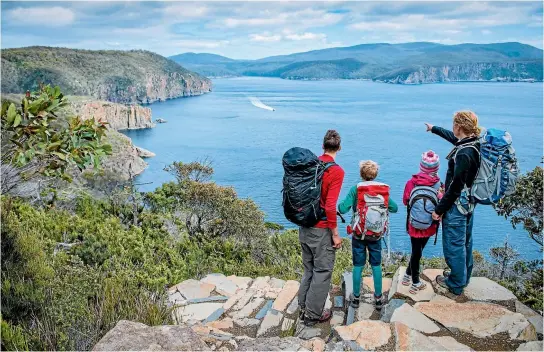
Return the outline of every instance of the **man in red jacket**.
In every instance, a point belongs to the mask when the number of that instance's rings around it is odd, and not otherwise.
[[[336,164],[327,169],[323,176],[320,204],[324,214],[322,219],[312,228],[299,227],[299,238],[301,245],[304,271],[298,295],[301,314],[304,318],[305,325],[310,326],[329,320],[332,315],[330,310],[324,308],[329,290],[335,258],[335,250],[341,246],[341,239],[337,228],[336,207],[344,176],[344,170]],[[324,138],[323,145],[324,154],[318,158],[327,163],[335,161],[337,152],[341,149],[340,145],[341,139],[337,131],[333,130],[328,130]]]

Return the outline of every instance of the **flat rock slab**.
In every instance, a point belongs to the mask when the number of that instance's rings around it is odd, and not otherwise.
[[[382,308],[381,313],[380,320],[384,322],[389,323],[393,314],[395,310],[402,306],[406,301],[402,299],[392,299]]]
[[[246,305],[240,310],[234,313],[233,318],[238,319],[242,319],[248,317],[261,306],[262,303],[264,303],[264,299],[260,297],[255,297],[257,298],[254,298]]]
[[[444,346],[415,330],[411,329],[407,326],[399,322],[394,322],[394,331],[396,343],[395,348],[396,351],[442,351],[445,349]]]
[[[206,283],[215,285],[215,289],[219,294],[227,296],[231,296],[235,294],[238,290],[237,284],[230,280],[223,274],[217,274],[213,273],[215,274],[210,274],[205,277],[201,280],[202,283]]]
[[[353,323],[353,324],[345,326],[339,326],[334,328],[340,339],[344,341],[352,341],[356,343],[358,347],[364,350],[374,350],[387,344],[392,335],[390,325],[380,321],[366,320]]]
[[[229,276],[226,278],[235,284],[236,284],[238,288],[243,290],[247,289],[253,280],[252,278],[248,277],[241,277],[233,275]]]
[[[182,321],[185,322],[192,319],[200,321],[200,320],[204,320],[211,316],[215,312],[223,309],[223,303],[202,303],[200,304],[196,304],[185,306],[181,313]]]
[[[312,347],[313,343],[312,341],[305,341],[301,339],[294,337],[288,337],[284,338],[276,337],[267,338],[245,339],[239,341],[237,351],[310,351]]]
[[[273,304],[272,308],[277,311],[285,311],[285,310],[297,294],[300,286],[299,282],[291,280],[288,280],[285,284],[282,290],[278,295]]]
[[[534,326],[537,333],[543,334],[543,319],[542,315],[541,315],[522,303],[516,300],[515,304],[516,312],[523,314],[532,325]]]
[[[244,289],[239,289],[236,294],[228,298],[228,300],[224,303],[223,308],[227,311],[231,309],[242,297],[247,297],[247,302],[251,298],[251,294],[247,295],[247,291]],[[245,304],[240,307],[241,310]]]
[[[247,327],[256,326],[260,324],[261,322],[260,320],[253,318],[245,318],[241,319],[234,319],[234,324],[244,328]]]
[[[363,283],[363,288],[366,290],[371,292],[375,292],[374,287],[374,281],[372,276],[368,277],[364,277],[362,281]],[[382,292],[386,292],[390,290],[392,282],[392,279],[388,278],[382,278]]]
[[[211,302],[224,302],[228,300],[228,297],[226,296],[209,296],[211,297],[201,298],[197,298],[188,300],[187,303],[188,304],[204,303]]]
[[[204,298],[209,297],[216,285],[208,283],[203,283],[193,279],[189,279],[182,282],[170,288],[169,290],[171,293],[178,292],[182,294],[184,298],[188,300],[193,299]]]
[[[150,327],[144,324],[121,320],[94,346],[93,351],[209,351],[209,348],[191,328],[177,325],[167,325]]]
[[[289,305],[286,311],[287,314],[291,315],[295,313],[299,308],[298,300],[298,296],[297,295]]]
[[[419,311],[428,317],[440,323],[452,331],[460,331],[471,334],[477,337],[484,338],[503,332],[508,333],[511,339],[525,340],[527,341],[536,340],[536,332],[534,328],[522,314],[512,312],[498,305],[492,304],[474,302],[460,303],[444,303],[443,302],[423,302],[417,303],[414,307]]]
[[[170,304],[174,306],[178,306],[187,304],[187,300],[183,297],[181,293],[177,291],[173,292],[169,292],[168,296],[168,300]]]
[[[271,288],[282,289],[285,284],[285,280],[275,278],[271,278],[269,282],[269,284]]]
[[[445,350],[452,351],[463,351],[461,352],[474,351],[470,347],[456,341],[453,337],[447,336],[431,336],[430,339],[438,343],[443,346]]]
[[[360,305],[358,309],[357,310],[357,320],[360,321],[368,319],[371,317],[375,309],[374,305],[366,303],[360,303]]]
[[[483,277],[472,277],[468,286],[464,290],[464,295],[470,300],[488,302],[497,301],[508,301],[515,300],[516,296],[509,290],[495,282],[487,278]]]
[[[405,303],[399,308],[394,311],[390,321],[391,323],[395,322],[399,322],[405,325],[410,328],[424,333],[431,334],[440,331],[440,328],[432,321],[423,314],[418,311],[407,303]]]
[[[221,330],[225,330],[233,328],[233,320],[230,318],[226,318],[224,319],[206,323],[207,326],[211,328]]]
[[[271,310],[266,314],[257,332],[257,337],[260,337],[264,335],[270,330],[274,328],[279,326],[283,318],[283,314],[277,311]]]
[[[309,340],[315,337],[319,337],[322,333],[322,329],[315,327],[305,327],[300,331],[298,332],[296,336],[301,339],[305,340]]]
[[[447,297],[437,294],[437,295],[433,297],[430,301],[430,302],[434,302],[451,303],[455,303],[455,301]]]
[[[432,283],[434,283],[436,279],[437,276],[442,275],[443,275],[444,270],[442,269],[427,269],[423,270],[422,274],[426,279]]]
[[[343,324],[344,322],[345,317],[345,313],[341,311],[334,311],[331,319],[330,322],[331,327],[335,327]]]
[[[342,296],[335,296],[334,299],[334,307],[337,308],[342,308],[344,305],[344,297]]]
[[[516,351],[538,351],[542,352],[544,350],[543,341],[533,341],[525,343],[524,343],[519,346]]]
[[[255,318],[258,319],[263,319],[271,308],[274,301],[272,300],[268,300],[265,304],[259,311],[256,315]]]
[[[388,300],[395,298],[403,297],[410,298],[416,302],[425,301],[429,301],[436,295],[434,291],[430,282],[426,282],[427,285],[425,289],[414,294],[409,292],[409,286],[402,285],[402,277],[406,271],[406,267],[402,266],[397,269],[395,274],[389,291]]]
[[[206,323],[213,322],[217,320],[222,316],[225,311],[223,307],[220,307],[206,318],[204,322]]]

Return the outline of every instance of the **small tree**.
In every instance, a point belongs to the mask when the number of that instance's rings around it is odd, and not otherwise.
[[[514,193],[504,198],[495,208],[498,214],[510,220],[514,228],[519,224],[523,224],[523,228],[527,231],[530,237],[539,244],[542,250],[543,240],[543,168],[538,165],[535,169],[520,177]]]
[[[6,193],[12,189],[22,180],[28,180],[38,175],[53,177],[60,177],[66,180],[71,181],[69,171],[70,167],[75,167],[81,171],[90,166],[98,167],[102,157],[111,153],[111,146],[102,143],[101,140],[106,131],[106,123],[96,122],[92,119],[83,120],[78,117],[70,117],[65,120],[57,118],[58,112],[69,103],[58,87],[43,86],[40,91],[32,94],[28,93],[23,97],[19,108],[12,102],[6,101],[2,102],[1,113],[1,126],[2,148],[1,154],[2,172],[2,183],[1,192]]]
[[[504,246],[500,247],[495,247],[490,249],[490,254],[493,259],[498,263],[500,270],[499,279],[502,280],[505,278],[506,271],[510,265],[520,254],[510,246],[508,242],[508,237],[505,238]]]

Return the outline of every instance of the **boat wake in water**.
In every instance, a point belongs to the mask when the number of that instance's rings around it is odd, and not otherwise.
[[[261,108],[266,110],[275,111],[275,109],[261,102],[258,98],[254,97],[249,97],[250,102],[256,107]]]

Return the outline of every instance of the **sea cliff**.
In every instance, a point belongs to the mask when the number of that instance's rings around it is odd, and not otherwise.
[[[135,104],[127,105],[97,100],[84,100],[82,101],[73,101],[71,104],[75,114],[85,119],[93,118],[98,121],[107,122],[110,128],[116,130],[151,128],[155,126],[152,120],[152,113],[150,108],[140,106]]]
[[[531,62],[527,63],[479,63],[456,65],[430,66],[414,67],[397,71],[389,72],[375,78],[375,81],[400,84],[417,84],[447,82],[480,81],[508,81],[513,82],[522,81],[527,82],[542,81],[542,72],[538,73],[539,68],[536,62]]]

